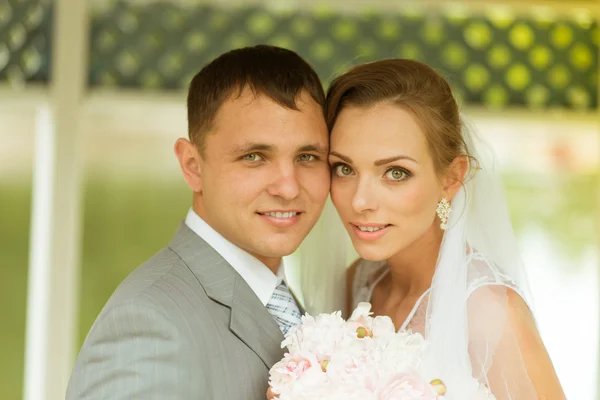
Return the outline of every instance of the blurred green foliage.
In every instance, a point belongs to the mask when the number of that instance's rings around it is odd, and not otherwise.
[[[122,279],[135,268],[167,244],[180,222],[185,216],[192,196],[179,180],[171,184],[116,180],[112,177],[104,178],[93,178],[86,184],[84,198],[84,227],[79,312],[78,349],[99,312],[108,298]],[[26,305],[31,186],[29,182],[15,184],[0,182],[0,259],[2,286],[0,293],[0,313],[3,319],[0,334],[0,352],[2,360],[0,364],[0,400],[21,400],[24,369],[24,344]]]
[[[535,174],[507,173],[504,177],[504,183],[514,227],[517,234],[529,228],[535,227],[546,231],[559,253],[563,253],[574,261],[571,267],[577,269],[577,259],[585,249],[598,243],[597,236],[598,222],[597,214],[600,209],[600,203],[598,186],[600,182],[600,175],[596,172],[576,175],[562,173],[548,174]]]
[[[30,182],[15,183],[9,185],[0,181],[0,278],[1,282],[0,299],[0,314],[2,318],[0,333],[0,351],[2,362],[0,362],[0,398],[7,400],[21,400],[24,369],[24,351],[26,308],[29,228],[30,218],[30,205],[31,191]]]

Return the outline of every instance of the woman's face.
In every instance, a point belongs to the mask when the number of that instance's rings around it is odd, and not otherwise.
[[[389,103],[380,103],[370,108],[346,107],[340,112],[331,134],[329,162],[332,168],[331,196],[334,204],[351,237],[355,248],[361,257],[370,260],[384,260],[405,249],[427,234],[439,229],[439,221],[436,222],[436,205],[444,194],[442,182],[438,179],[424,133],[411,113],[396,105]]]

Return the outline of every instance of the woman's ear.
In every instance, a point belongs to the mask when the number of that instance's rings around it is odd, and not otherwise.
[[[174,148],[175,153],[180,165],[184,178],[192,190],[197,193],[202,193],[202,175],[201,173],[203,161],[202,157],[197,147],[187,139],[181,138],[176,141]]]
[[[443,196],[447,198],[449,202],[455,195],[461,187],[464,181],[468,168],[469,164],[467,156],[460,156],[455,158],[449,166],[446,174],[443,180]]]

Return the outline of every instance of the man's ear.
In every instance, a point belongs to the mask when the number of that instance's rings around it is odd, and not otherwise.
[[[202,193],[202,175],[201,171],[203,162],[201,155],[197,147],[187,139],[181,138],[176,141],[174,148],[175,153],[180,165],[184,178],[194,193]]]
[[[464,181],[468,168],[469,164],[467,156],[459,156],[454,159],[448,168],[446,174],[443,179],[443,196],[447,198],[450,201],[455,195],[461,187]]]

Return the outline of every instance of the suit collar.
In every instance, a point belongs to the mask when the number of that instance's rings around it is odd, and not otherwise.
[[[263,305],[267,304],[280,278],[273,273],[265,264],[244,250],[229,241],[218,232],[205,221],[192,209],[190,209],[185,220],[185,224],[204,241],[225,259],[228,264],[235,269],[238,274],[242,277],[261,301]],[[282,260],[278,273],[283,279],[285,272],[285,267]]]
[[[284,340],[277,324],[259,299],[246,282],[224,258],[182,222],[169,246],[185,263],[196,277],[210,299],[231,309],[230,330],[242,341],[258,355],[269,369],[284,356],[280,344]]]

